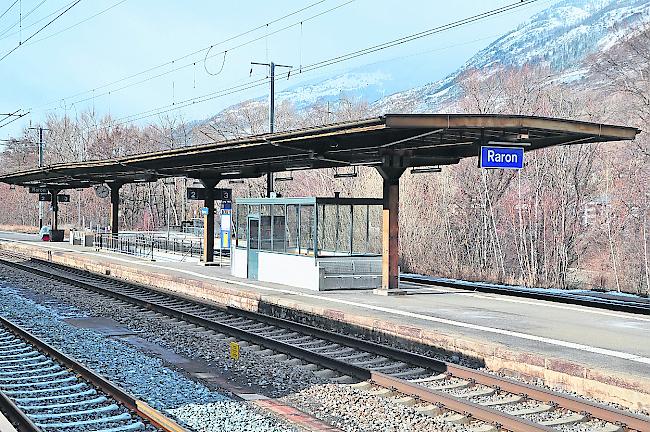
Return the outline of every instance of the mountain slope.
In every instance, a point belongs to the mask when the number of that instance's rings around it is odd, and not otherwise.
[[[582,78],[583,61],[588,55],[605,50],[650,21],[650,3],[646,0],[564,0],[535,15],[515,29],[507,33],[476,54],[454,73],[439,81],[392,95],[377,101],[374,105],[377,112],[404,111],[434,111],[459,96],[458,80],[467,72],[473,69],[491,70],[509,66],[520,67],[526,64],[543,65],[547,66],[556,74],[571,80]]]

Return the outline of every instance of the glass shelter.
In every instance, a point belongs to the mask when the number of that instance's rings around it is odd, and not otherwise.
[[[337,289],[364,289],[377,288],[381,285],[382,221],[382,200],[372,198],[306,197],[302,198],[244,198],[236,200],[231,271],[235,276],[316,290]]]

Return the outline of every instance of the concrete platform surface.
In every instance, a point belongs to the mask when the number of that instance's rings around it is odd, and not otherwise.
[[[294,314],[311,314],[321,320],[337,321],[370,331],[380,331],[416,344],[426,345],[479,358],[491,369],[509,371],[517,374],[545,379],[547,383],[561,386],[587,395],[605,398],[610,396],[620,402],[632,406],[650,408],[650,317],[578,306],[437,287],[429,288],[422,294],[392,297],[378,296],[369,291],[338,291],[316,292],[274,284],[239,279],[230,276],[228,268],[201,266],[195,263],[167,262],[154,262],[62,243],[43,243],[33,235],[1,232],[1,247],[44,257],[49,250],[54,261],[103,273],[108,269],[114,276],[252,310],[270,310],[288,317]]]

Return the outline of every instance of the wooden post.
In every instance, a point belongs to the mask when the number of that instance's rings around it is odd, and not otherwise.
[[[383,207],[382,244],[382,289],[387,290],[395,290],[399,288],[399,276],[398,272],[399,250],[399,178],[393,182],[384,179],[383,192],[383,198],[384,202]]]
[[[384,168],[377,168],[383,179],[383,199],[382,242],[382,284],[381,289],[374,290],[376,294],[385,295],[405,294],[399,288],[399,179],[404,170],[400,168]]]

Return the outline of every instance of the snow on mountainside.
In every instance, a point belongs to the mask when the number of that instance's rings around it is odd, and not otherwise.
[[[381,93],[382,83],[391,79],[391,75],[388,73],[377,71],[372,72],[352,72],[327,79],[324,81],[300,86],[284,92],[278,93],[278,100],[289,100],[298,108],[307,106],[323,100],[335,100],[344,95],[349,95],[356,96],[359,92],[363,92],[365,98],[371,98],[372,101],[386,95]]]
[[[566,0],[558,3],[533,17],[527,22],[498,39],[467,62],[464,68],[474,68],[486,67],[496,63],[519,66],[526,63],[545,63],[557,70],[562,70],[583,59],[585,55],[597,50],[601,44],[605,43],[617,29],[628,29],[632,26],[648,20],[650,13],[650,3],[646,0]]]
[[[650,21],[650,2],[646,0],[564,0],[556,3],[498,39],[472,57],[457,71],[443,79],[420,87],[391,95],[376,102],[373,107],[379,112],[402,111],[406,109],[410,111],[434,111],[459,95],[459,89],[455,82],[467,71],[473,69],[488,69],[503,66],[522,66],[526,64],[541,64],[550,67],[554,72],[570,81],[580,80],[583,76],[584,68],[583,60],[589,55],[610,48],[621,38],[632,33],[642,25]]]

